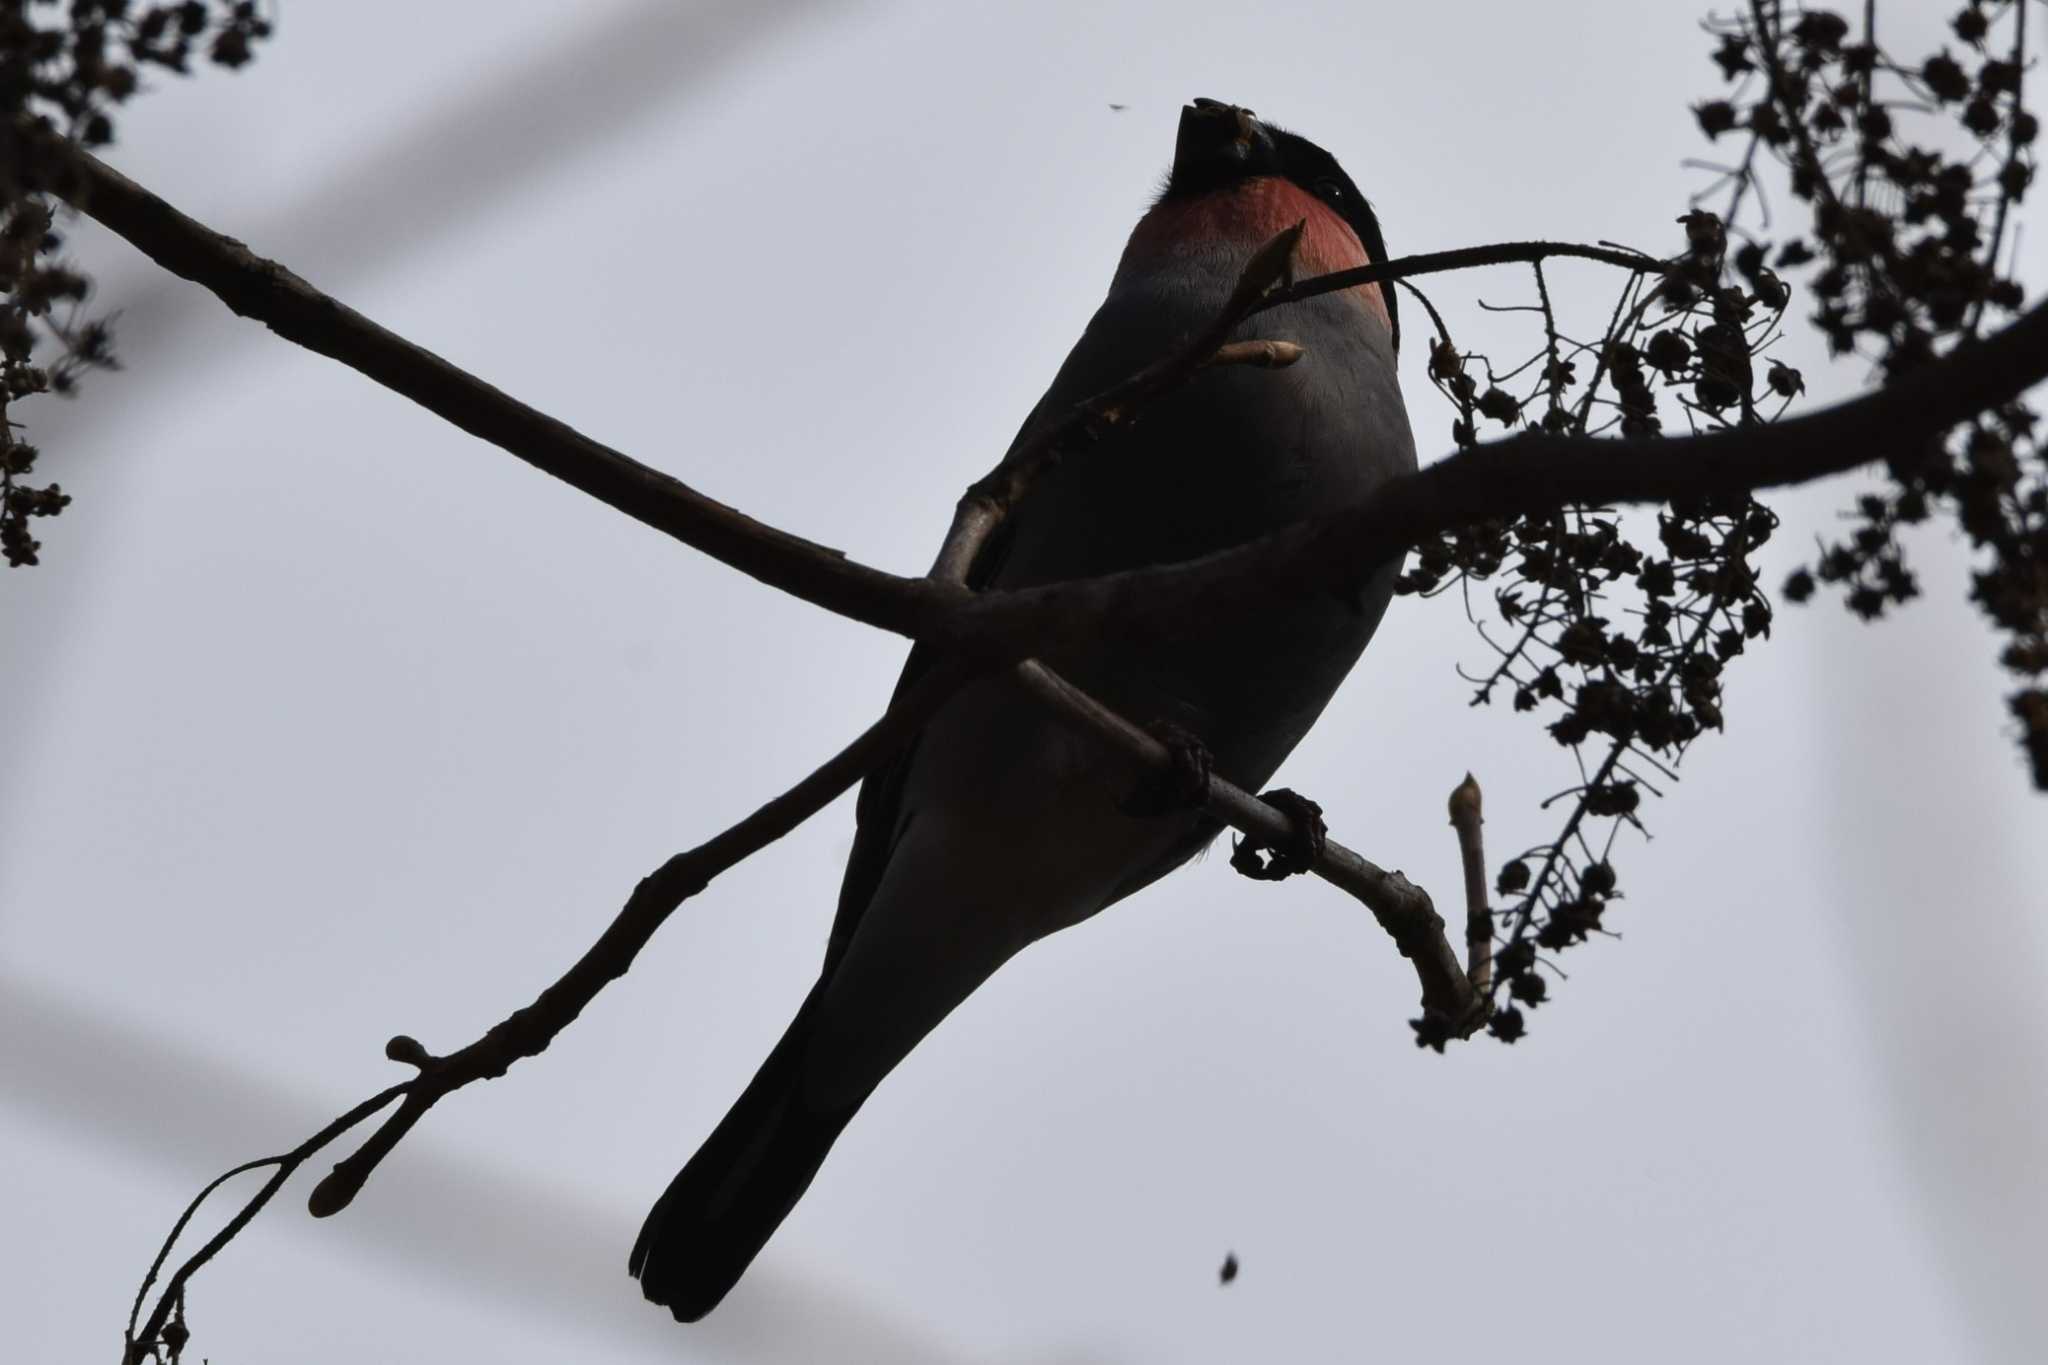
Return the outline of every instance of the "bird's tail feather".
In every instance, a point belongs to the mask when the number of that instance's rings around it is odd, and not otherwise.
[[[802,1066],[823,989],[814,990],[736,1103],[655,1204],[641,1230],[629,1260],[629,1272],[639,1279],[646,1298],[668,1307],[679,1321],[694,1322],[710,1312],[733,1286],[808,1187],[837,1138],[860,1105],[856,1103],[839,1112],[821,1113],[805,1104],[801,1084]]]

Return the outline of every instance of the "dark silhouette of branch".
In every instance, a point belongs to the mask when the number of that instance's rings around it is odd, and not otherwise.
[[[1460,849],[1466,905],[1467,976],[1472,990],[1483,1000],[1491,991],[1493,931],[1483,846],[1482,789],[1469,772],[1450,795],[1448,802],[1449,819],[1456,833]]]
[[[2030,140],[2022,134],[2020,116],[2024,111],[2024,86],[2027,46],[2027,5],[2021,2],[2014,8],[2014,36],[2009,61],[2015,73],[2010,96],[2011,117],[2008,121],[2006,152],[1999,175],[2008,180],[2021,168]],[[1993,228],[1984,250],[1984,266],[1995,275],[2016,197],[2002,193],[1998,199]],[[1976,336],[1989,299],[1981,298],[1973,305],[1967,328],[1969,335]],[[1874,29],[1874,11],[1866,11],[1866,29]],[[1859,160],[1859,177],[1866,164]],[[1866,87],[1865,102],[1869,103],[1870,95]]]
[[[946,634],[977,651],[1039,650],[1108,628],[1162,636],[1223,612],[1256,610],[1276,593],[1308,593],[1353,585],[1415,542],[1458,527],[1576,505],[1657,504],[1795,485],[1879,462],[1910,468],[1948,430],[2048,379],[2048,304],[2038,304],[1983,341],[1970,342],[1860,398],[1776,423],[1673,437],[1617,438],[1554,436],[1534,431],[1467,449],[1387,484],[1360,503],[1202,560],[977,597],[950,610]]]
[[[1389,872],[1333,840],[1323,842],[1308,870],[1362,902],[1417,970],[1425,1010],[1465,1026],[1455,1030],[1461,1037],[1480,1021],[1476,1015],[1480,1000],[1445,935],[1445,923],[1426,892],[1397,871]],[[1166,772],[1173,768],[1174,758],[1164,742],[1129,722],[1035,660],[1017,667],[1016,675],[1030,693],[1071,724],[1151,771]],[[1237,831],[1270,846],[1285,847],[1299,837],[1292,819],[1274,806],[1212,774],[1202,808]]]
[[[606,503],[776,588],[855,620],[999,661],[1052,653],[1060,643],[1107,629],[1160,632],[1282,592],[1310,592],[1358,581],[1413,542],[1453,527],[1578,504],[1657,503],[1802,483],[1880,461],[1909,465],[1942,432],[2048,378],[2048,309],[2038,305],[1998,334],[1956,350],[1857,400],[1767,426],[1668,438],[1605,439],[1529,433],[1459,452],[1383,487],[1365,502],[1200,561],[1027,590],[973,596],[943,580],[898,576],[855,563],[834,550],[765,525],[573,430],[365,319],[284,269],[196,222],[83,152],[66,144],[48,149],[74,170],[71,201],[174,272],[207,286],[233,309],[344,363]],[[1414,258],[1436,271],[1568,252],[1545,243]],[[1396,260],[1379,279],[1425,273],[1425,267]],[[1632,269],[1649,259],[1616,252]]]
[[[189,218],[153,194],[72,145],[44,138],[40,148],[69,175],[52,175],[69,202],[125,238],[165,269],[207,287],[235,312],[263,323],[284,338],[343,363],[469,432],[613,507],[759,580],[842,615],[903,634],[920,634],[935,628],[935,607],[961,594],[859,565],[830,548],[765,525],[519,401],[350,309],[278,264]]]
[[[393,1037],[386,1047],[388,1057],[420,1068],[420,1075],[405,1085],[402,1104],[358,1150],[341,1161],[312,1191],[308,1209],[316,1216],[328,1216],[346,1207],[384,1156],[444,1096],[475,1081],[500,1076],[516,1061],[540,1054],[610,982],[625,974],[637,955],[674,910],[706,888],[712,879],[787,834],[854,784],[921,727],[965,678],[963,669],[937,668],[897,698],[885,715],[840,752],[788,790],[705,843],[673,857],[640,882],[622,910],[588,951],[529,1005],[514,1012],[471,1044],[444,1056],[434,1056],[408,1036]]]
[[[44,151],[72,174],[57,178],[72,203],[141,249],[165,269],[205,286],[236,312],[264,323],[279,335],[350,366],[452,422],[625,513],[781,590],[867,624],[922,638],[943,635],[947,614],[963,597],[946,582],[899,577],[855,563],[837,551],[760,523],[514,399],[348,308],[281,266],[193,220],[133,181],[70,144],[45,142]],[[1252,294],[1243,290],[1200,346],[1193,346],[1101,396],[1047,431],[1043,448],[1049,452],[1113,408],[1125,408],[1178,382],[1212,355],[1233,324],[1261,301],[1269,275]],[[1524,244],[1500,249],[1478,248],[1368,268],[1383,279],[1530,258],[1530,251],[1615,257],[1637,266],[1650,259],[1558,244]],[[994,475],[979,494],[1003,501]],[[1020,640],[1011,657],[1036,651]],[[1261,252],[1261,259],[1283,266],[1285,258]]]
[[[171,1229],[137,1291],[126,1330],[124,1363],[134,1365],[149,1355],[182,1303],[185,1284],[251,1221],[300,1167],[327,1145],[407,1092],[417,1082],[405,1082],[387,1088],[348,1110],[289,1152],[243,1163],[215,1178],[193,1198]],[[175,1243],[200,1207],[220,1187],[237,1176],[265,1168],[274,1168],[269,1178],[235,1215],[171,1275],[141,1331],[135,1328],[149,1289],[160,1273]]]
[[[589,950],[529,1005],[514,1012],[475,1041],[445,1056],[434,1056],[409,1036],[397,1035],[385,1047],[388,1058],[417,1067],[420,1075],[379,1092],[351,1109],[288,1153],[243,1163],[210,1182],[179,1217],[138,1290],[127,1331],[126,1362],[142,1361],[155,1347],[175,1313],[187,1280],[248,1224],[304,1162],[396,1099],[400,1107],[356,1150],[314,1188],[308,1207],[318,1217],[344,1209],[384,1157],[441,1098],[475,1081],[500,1076],[519,1060],[540,1054],[610,982],[620,977],[674,909],[706,888],[712,879],[788,833],[840,795],[920,728],[967,676],[958,668],[940,668],[898,697],[883,717],[811,774],[715,837],[670,859],[639,883],[624,907]],[[236,1176],[269,1167],[273,1174],[224,1227],[170,1277],[140,1332],[134,1327],[144,1301],[175,1243],[198,1209],[217,1189]]]
[[[1313,277],[1276,289],[1248,311],[1254,314],[1324,294],[1369,284],[1402,280],[1422,275],[1504,264],[1533,264],[1556,258],[1584,259],[1643,273],[1659,273],[1667,263],[1646,254],[1614,246],[1541,241],[1486,245],[1413,255]]]

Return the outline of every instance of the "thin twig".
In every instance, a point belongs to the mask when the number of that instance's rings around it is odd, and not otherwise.
[[[858,564],[835,550],[767,525],[544,414],[356,312],[280,265],[192,219],[146,189],[74,146],[24,133],[22,142],[60,160],[71,181],[58,180],[68,201],[142,250],[164,269],[208,288],[234,312],[261,322],[287,340],[338,361],[542,471],[770,586],[841,614],[903,634],[918,634],[933,624],[939,602],[959,594],[920,579],[904,578]]]
[[[186,1283],[253,1219],[303,1163],[340,1136],[410,1090],[417,1080],[388,1087],[345,1112],[288,1153],[243,1163],[211,1181],[187,1206],[161,1247],[137,1293],[126,1333],[124,1363],[134,1365],[150,1353],[175,1308],[181,1303]],[[138,1332],[134,1326],[149,1288],[190,1219],[213,1192],[235,1176],[273,1165],[273,1174],[236,1214],[168,1279],[144,1327]]]
[[[1466,975],[1477,998],[1484,1000],[1491,991],[1492,964],[1491,959],[1494,931],[1489,899],[1483,844],[1482,792],[1475,778],[1468,772],[1449,797],[1448,814],[1459,843],[1466,901]]]
[[[1780,4],[1773,0],[1767,11],[1765,0],[1749,0],[1749,13],[1757,36],[1755,44],[1765,63],[1765,72],[1772,100],[1793,135],[1798,153],[1810,170],[1815,193],[1823,205],[1838,215],[1844,210],[1832,177],[1833,173],[1819,154],[1801,104],[1795,101],[1793,84],[1783,62],[1779,34],[1771,28],[1770,17],[1783,18]],[[1892,279],[1897,263],[1896,246],[1887,234],[1872,242],[1878,256],[1888,268],[1881,271],[1868,262],[1860,269],[1867,288],[1875,287],[1889,298],[1897,299]],[[1804,76],[1797,85],[1802,99],[1808,87]],[[1800,164],[1794,161],[1794,183],[1796,189]]]
[[[1207,365],[1219,363],[1260,363],[1272,368],[1293,363],[1302,352],[1294,343],[1249,342],[1225,346],[1229,334],[1287,275],[1304,225],[1298,223],[1270,238],[1250,257],[1223,308],[1209,324],[1173,352],[1099,394],[1077,404],[1029,436],[963,493],[931,578],[947,583],[963,583],[976,554],[1045,469],[1079,448],[1090,444]]]
[[[2024,111],[2024,95],[2027,5],[2024,0],[2014,6],[2014,40],[2010,60],[2015,72],[2008,123],[2008,153],[2000,176],[2009,175],[2025,153],[2028,143],[2021,139],[2019,115]],[[2001,187],[1992,233],[1985,252],[1984,268],[1988,277],[1995,281],[2009,219],[2015,195]],[[1973,304],[1965,330],[1967,336],[1976,337],[1990,296],[1988,291]]]
[[[421,1066],[421,1075],[405,1087],[401,1105],[356,1152],[341,1160],[310,1194],[309,1209],[316,1216],[328,1216],[347,1206],[385,1155],[444,1096],[473,1082],[502,1075],[515,1062],[542,1052],[610,982],[625,974],[640,951],[677,907],[706,888],[713,878],[791,831],[855,783],[920,728],[964,679],[964,670],[941,667],[901,695],[877,723],[804,779],[707,842],[673,857],[639,883],[623,909],[584,955],[529,1005],[514,1012],[475,1041],[447,1056],[431,1056],[409,1038],[393,1038],[386,1055]]]
[[[1660,273],[1666,263],[1646,254],[1607,246],[1542,241],[1486,245],[1415,255],[1312,277],[1273,291],[1249,311],[1254,314],[1324,294],[1375,283],[1405,279],[1420,275],[1504,264],[1526,264],[1554,258],[1584,259],[1642,273]]]
[[[1871,165],[1870,142],[1862,136],[1859,125],[1859,137],[1854,178],[1854,205],[1860,209],[1866,206],[1868,178]],[[1858,122],[1874,106],[1874,86],[1878,64],[1873,59],[1863,73]],[[1876,0],[1866,0],[1863,17],[1864,33],[1863,43],[1874,54],[1876,50]],[[2024,3],[2021,8],[2023,27]]]
[[[1460,1037],[1477,1025],[1479,1000],[1446,937],[1445,924],[1426,893],[1397,871],[1387,871],[1331,839],[1309,868],[1314,874],[1363,902],[1417,972],[1424,1007],[1453,1022]],[[1030,660],[1016,668],[1016,676],[1028,692],[1080,731],[1105,742],[1151,771],[1170,770],[1174,757],[1161,741],[1112,711],[1040,663]],[[1287,846],[1299,835],[1290,816],[1218,776],[1211,775],[1203,808],[1230,827],[1271,846]]]

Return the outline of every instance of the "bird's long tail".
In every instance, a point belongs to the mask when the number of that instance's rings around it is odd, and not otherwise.
[[[629,1260],[629,1272],[639,1279],[646,1298],[669,1308],[679,1321],[694,1322],[709,1313],[729,1291],[801,1197],[859,1104],[824,1114],[806,1104],[801,1085],[804,1058],[819,1012],[822,985],[813,992],[734,1106],[657,1201],[643,1225]]]

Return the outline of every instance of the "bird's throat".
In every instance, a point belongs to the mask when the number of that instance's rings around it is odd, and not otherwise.
[[[1167,268],[1175,259],[1192,254],[1208,255],[1221,250],[1246,258],[1269,239],[1299,222],[1305,225],[1294,261],[1297,279],[1363,266],[1371,260],[1349,225],[1326,204],[1291,181],[1277,176],[1257,176],[1199,195],[1171,197],[1155,204],[1134,228],[1118,268],[1119,276]],[[1386,321],[1386,309],[1378,284],[1344,291]]]

